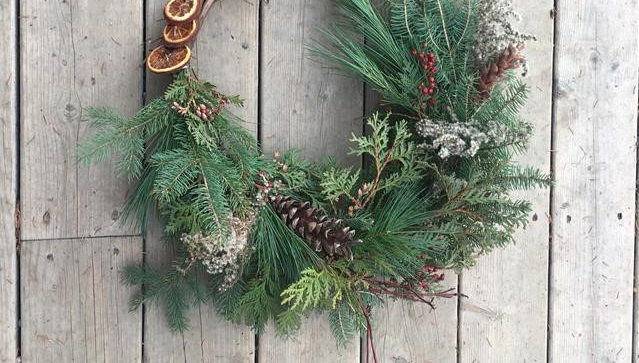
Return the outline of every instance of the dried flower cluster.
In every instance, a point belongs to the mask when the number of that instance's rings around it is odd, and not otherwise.
[[[181,239],[189,254],[191,262],[200,262],[206,269],[207,273],[214,275],[224,273],[224,280],[220,287],[220,291],[226,291],[240,278],[241,268],[249,253],[248,238],[253,225],[254,216],[250,216],[245,219],[240,219],[235,217],[231,218],[230,225],[230,234],[227,236],[217,235],[203,236],[199,234],[193,235],[184,234]]]
[[[470,157],[474,156],[482,146],[491,145],[502,145],[522,139],[528,132],[518,133],[514,132],[506,126],[495,121],[490,121],[486,123],[482,124],[473,120],[469,122],[460,122],[456,114],[449,109],[451,122],[439,121],[434,121],[427,119],[423,119],[418,122],[416,127],[417,133],[421,135],[426,141],[420,146],[430,151],[435,151],[443,159],[453,156]]]
[[[533,35],[521,33],[512,26],[512,21],[519,21],[520,17],[513,9],[509,0],[479,0],[479,22],[475,38],[475,51],[477,59],[480,65],[484,65],[501,56],[505,49],[511,46],[518,48],[522,48],[527,41],[536,39]],[[519,61],[521,65],[525,65],[522,57]]]

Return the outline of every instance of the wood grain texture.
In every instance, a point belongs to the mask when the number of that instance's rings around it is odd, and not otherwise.
[[[209,81],[218,86],[221,92],[240,95],[245,101],[245,107],[231,110],[246,121],[245,127],[257,136],[258,84],[258,26],[259,4],[258,0],[241,1],[222,1],[214,5],[203,23],[194,48],[194,58],[191,65],[201,79]],[[168,328],[164,309],[153,306],[147,306],[145,324],[145,351],[144,362],[189,362],[252,363],[255,359],[255,336],[248,326],[233,324],[216,315],[214,305],[202,305],[189,310],[190,329],[182,334],[173,333]],[[161,227],[157,221],[146,236],[147,261],[155,267],[165,270],[173,259],[173,252],[161,238]],[[162,14],[164,1],[147,0],[147,51],[160,44],[156,41],[165,23]],[[147,77],[147,100],[162,94],[171,79],[167,76],[160,76],[149,73]]]
[[[262,91],[261,116],[262,144],[266,152],[285,151],[292,148],[301,150],[305,156],[318,160],[325,156],[331,155],[350,163],[360,163],[354,156],[345,157],[344,153],[350,146],[351,133],[362,134],[363,86],[360,80],[339,75],[324,63],[311,59],[306,48],[308,44],[319,37],[317,28],[326,25],[326,20],[331,14],[331,0],[303,1],[271,1],[263,3],[261,26],[262,42],[261,65],[261,87]]]
[[[331,13],[331,0],[301,1],[271,1],[262,3],[261,28],[262,44],[260,78],[261,84],[261,142],[266,153],[299,149],[305,157],[315,160],[331,155],[346,163],[360,165],[361,159],[345,156],[352,133],[361,134],[363,125],[363,85],[359,80],[338,75],[325,64],[311,59],[306,48],[309,42],[318,38],[317,28],[326,24],[326,19]],[[276,335],[272,325],[259,337],[259,363],[282,362],[359,362],[359,340],[347,349],[338,349],[330,333],[326,316],[314,315],[304,322],[298,335],[286,341]]]
[[[235,325],[216,315],[214,305],[203,305],[191,308],[188,314],[190,329],[182,333],[171,332],[167,324],[164,307],[155,305],[147,305],[145,312],[145,320],[144,331],[145,338],[144,363],[162,362],[173,363],[207,363],[211,362],[228,363],[253,363],[255,351],[255,336],[247,326]],[[151,266],[165,272],[173,260],[174,255],[170,245],[161,240],[161,226],[157,222],[148,232],[146,238],[146,259]]]
[[[16,1],[5,1],[0,4],[0,23],[4,24],[0,30],[0,42],[4,49],[0,54],[0,64],[5,65],[0,68],[0,308],[0,354],[0,363],[14,363],[17,355],[17,301],[18,281],[17,270],[15,218],[17,190],[17,138],[16,128],[17,100],[16,96],[17,74],[16,62],[18,49],[16,47]]]
[[[419,363],[423,362],[452,363],[457,363],[457,318],[458,300],[454,299],[439,299],[435,301],[436,311],[424,304],[401,301],[389,302],[387,309],[378,309],[375,313],[374,337],[378,355],[381,362],[400,363]],[[446,287],[457,287],[457,276],[452,272],[446,272],[446,279],[441,283]],[[365,345],[361,351],[365,354]]]
[[[200,78],[208,80],[217,86],[222,93],[240,95],[245,101],[244,107],[240,108],[233,107],[229,109],[245,121],[244,127],[257,137],[258,93],[259,37],[259,0],[243,0],[241,1],[219,1],[213,5],[207,17],[204,22],[195,47],[195,57],[194,66]]]
[[[324,314],[313,313],[302,322],[301,330],[293,336],[287,339],[279,336],[276,332],[273,324],[269,323],[263,334],[259,338],[258,363],[286,362],[331,363],[360,363],[360,343],[359,339],[354,340],[350,345],[345,348],[338,347],[329,329],[328,317]]]
[[[481,257],[476,266],[464,272],[461,281],[461,292],[470,298],[461,300],[460,323],[460,363],[483,362],[546,362],[547,303],[548,293],[549,189],[536,189],[514,194],[512,198],[525,199],[533,202],[533,212],[527,228],[516,233],[517,244]],[[527,153],[519,157],[520,164],[534,166],[546,173],[550,172],[552,94],[553,38],[553,20],[549,14],[554,2],[550,0],[532,2],[525,0],[518,0],[513,2],[516,10],[522,17],[522,22],[516,25],[521,31],[537,35],[537,41],[529,43],[524,53],[528,61],[529,74],[523,80],[527,82],[530,90],[528,101],[520,116],[534,126],[535,130]]]
[[[551,333],[549,350],[551,362],[627,362],[631,360],[633,308],[632,304],[635,224],[635,193],[637,114],[637,80],[639,17],[639,5],[636,1],[620,0],[601,2],[593,0],[563,0],[558,2],[556,29],[555,100],[554,142],[556,183],[552,201],[553,219],[549,317]]]
[[[129,303],[133,295],[133,290],[121,284],[119,273],[125,266],[142,262],[142,239],[138,237],[109,237],[103,238],[23,242],[21,257],[22,323],[22,363],[63,362],[101,362],[141,362],[141,312],[129,312]]]
[[[23,224],[22,238],[28,240],[37,239],[134,234],[122,228],[117,220],[127,192],[126,180],[116,178],[112,163],[101,164],[89,169],[77,165],[73,149],[87,136],[86,127],[79,122],[83,117],[83,109],[90,106],[110,106],[127,115],[133,114],[141,104],[142,76],[142,2],[126,0],[99,1],[81,0],[21,1],[21,102],[21,192]]]

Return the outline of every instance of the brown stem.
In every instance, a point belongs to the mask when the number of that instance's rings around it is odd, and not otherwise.
[[[371,285],[376,285],[376,288],[370,288],[368,292],[375,293],[379,293],[405,299],[424,302],[430,305],[428,301],[424,300],[424,298],[440,297],[441,298],[451,298],[464,295],[450,292],[455,290],[451,289],[441,292],[431,292],[417,293],[412,287],[405,285],[388,281],[382,281],[369,278],[365,278],[364,280]],[[397,289],[398,291],[389,290],[389,288]]]
[[[380,166],[379,155],[377,151],[375,156],[376,162],[376,177],[370,192],[368,196],[362,204],[362,207],[366,206],[370,202],[377,192],[378,187],[381,180],[381,176],[383,172],[390,162],[395,148],[394,144],[390,149],[385,159]]]
[[[370,344],[370,351],[372,351],[374,363],[378,363],[378,359],[376,354],[376,350],[374,345],[372,327],[368,310],[360,299],[359,301],[361,309],[365,317],[367,326],[367,345],[366,362],[369,363],[369,342]]]

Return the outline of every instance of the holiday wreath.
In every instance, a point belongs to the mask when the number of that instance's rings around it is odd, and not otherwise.
[[[123,282],[143,287],[132,307],[153,301],[165,304],[170,326],[177,331],[188,327],[185,311],[190,305],[211,301],[222,316],[261,330],[271,317],[282,334],[290,334],[300,327],[302,317],[313,311],[327,311],[331,330],[338,342],[344,344],[362,332],[372,345],[371,309],[393,298],[431,304],[434,297],[449,297],[455,294],[441,286],[441,269],[470,267],[478,254],[512,242],[514,230],[526,224],[531,204],[510,198],[510,191],[548,185],[550,178],[533,168],[517,166],[512,157],[524,150],[532,128],[517,117],[528,90],[513,70],[525,68],[520,51],[530,36],[516,32],[509,22],[515,15],[504,0],[387,0],[378,8],[368,0],[334,0],[337,17],[323,32],[322,40],[309,46],[314,56],[323,57],[364,80],[382,96],[379,110],[368,119],[369,135],[354,138],[351,153],[365,158],[364,169],[342,168],[331,160],[312,164],[292,152],[263,157],[256,139],[244,130],[225,106],[243,104],[239,97],[223,95],[185,66],[192,55],[188,44],[194,40],[204,15],[215,0],[170,0],[165,9],[164,45],[154,49],[146,61],[152,72],[177,72],[163,97],[155,99],[129,119],[108,108],[91,108],[87,120],[96,133],[77,149],[79,159],[89,164],[119,154],[118,172],[137,182],[121,216],[144,229],[153,213],[162,218],[166,240],[176,245],[180,255],[168,272],[160,272],[146,266],[131,266],[125,270]]]

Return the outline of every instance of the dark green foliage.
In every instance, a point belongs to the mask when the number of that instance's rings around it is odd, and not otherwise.
[[[222,108],[212,121],[204,122],[192,112],[192,106],[206,103],[216,108],[223,100],[240,105],[241,101],[235,97],[226,97],[217,93],[211,84],[197,80],[185,71],[178,75],[163,97],[153,101],[128,120],[110,109],[98,108],[89,110],[89,124],[96,132],[78,150],[78,156],[81,162],[89,163],[101,161],[114,153],[121,155],[118,169],[130,178],[139,181],[124,210],[123,218],[136,217],[135,224],[142,228],[148,224],[148,212],[155,208],[166,219],[166,233],[212,233],[226,230],[226,220],[231,214],[243,216],[252,210],[251,194],[252,178],[262,168],[263,160],[259,157],[256,140],[237,124],[234,117]],[[174,108],[175,104],[189,110],[182,115]]]
[[[533,168],[517,166],[513,159],[514,154],[524,151],[531,130],[528,124],[518,119],[518,114],[526,99],[527,89],[524,83],[512,76],[505,77],[487,98],[480,97],[477,88],[478,69],[472,60],[475,29],[477,23],[476,0],[455,1],[449,0],[389,0],[384,9],[376,9],[369,0],[334,0],[339,17],[325,32],[324,41],[314,45],[315,53],[362,78],[381,94],[386,105],[401,112],[403,117],[410,121],[428,119],[443,123],[464,122],[483,124],[494,122],[504,125],[513,136],[508,144],[487,146],[472,157],[451,157],[446,159],[424,152],[421,160],[428,166],[422,174],[422,182],[419,188],[427,192],[428,197],[420,201],[430,213],[431,219],[424,222],[431,230],[430,236],[447,246],[426,254],[437,258],[433,263],[439,266],[459,268],[472,265],[474,258],[477,254],[512,242],[515,229],[526,225],[530,206],[526,201],[511,200],[510,191],[549,185],[549,177]],[[425,98],[420,94],[418,85],[431,75],[419,68],[419,63],[412,52],[423,50],[427,42],[426,52],[433,52],[438,70],[435,75],[437,86],[434,105],[425,104]],[[417,138],[415,143],[425,142]],[[435,233],[442,228],[444,233]],[[379,218],[380,210],[374,214]]]
[[[138,182],[124,209],[123,218],[132,218],[141,229],[147,225],[153,210],[163,219],[165,234],[176,242],[182,234],[227,237],[232,234],[231,218],[250,218],[252,225],[248,241],[250,249],[234,285],[224,290],[224,274],[208,274],[176,243],[180,256],[166,274],[147,267],[130,267],[124,272],[124,283],[143,287],[133,303],[134,308],[145,302],[161,302],[165,306],[171,327],[177,331],[187,328],[186,308],[204,302],[214,302],[219,314],[260,331],[271,318],[282,336],[298,330],[304,317],[314,311],[328,311],[331,331],[341,346],[368,329],[369,307],[383,305],[388,298],[421,301],[442,291],[433,268],[462,268],[472,265],[477,255],[512,242],[515,229],[526,226],[531,203],[511,198],[511,192],[550,185],[549,177],[534,168],[518,166],[513,157],[525,150],[531,127],[517,116],[526,99],[526,84],[508,75],[486,96],[477,91],[478,74],[473,47],[477,21],[476,0],[388,0],[382,9],[375,8],[369,0],[334,0],[338,17],[323,33],[323,40],[312,46],[314,52],[367,82],[382,95],[384,107],[369,119],[369,137],[354,137],[352,154],[365,157],[364,169],[344,168],[330,160],[315,164],[304,160],[293,151],[269,160],[260,156],[256,141],[223,106],[227,103],[241,104],[239,99],[218,94],[213,86],[185,72],[179,73],[165,94],[129,119],[103,108],[89,110],[89,124],[97,133],[78,149],[78,158],[88,163],[104,160],[114,153],[120,157],[117,171]],[[343,219],[342,225],[354,230],[363,243],[353,248],[354,260],[331,258],[314,250],[279,218],[266,199],[276,194],[311,203],[330,218]],[[415,132],[417,120],[427,120],[437,124],[471,124],[508,131],[507,143],[482,144],[474,153],[444,156],[423,145],[432,139]],[[421,51],[432,52],[438,72],[426,71],[415,56]],[[212,121],[203,121],[193,110],[202,103],[220,111]],[[419,85],[429,82],[432,76],[437,87],[434,95],[424,94]]]
[[[165,309],[170,328],[174,331],[182,331],[187,328],[189,322],[186,313],[189,308],[205,301],[206,297],[204,287],[197,275],[197,269],[186,271],[176,265],[166,273],[162,273],[148,266],[130,266],[125,269],[122,276],[123,283],[132,286],[143,286],[143,288],[134,299],[131,304],[131,310],[139,308],[144,302],[156,305],[163,305]]]

